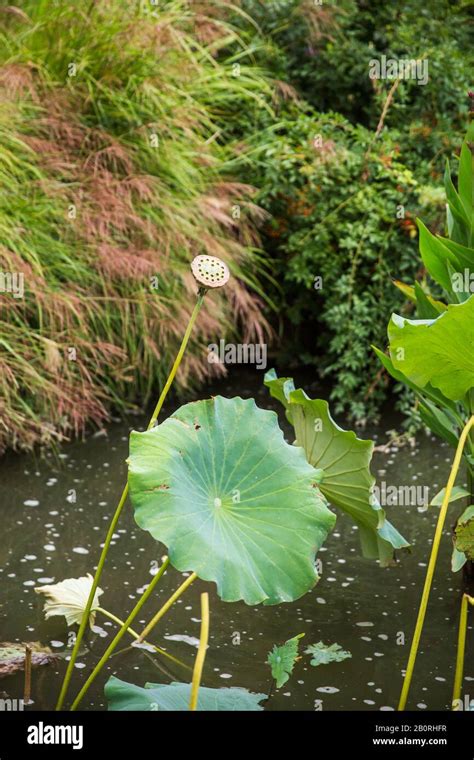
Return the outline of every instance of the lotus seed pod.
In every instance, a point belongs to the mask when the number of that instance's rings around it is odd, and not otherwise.
[[[205,288],[216,288],[221,287],[228,282],[230,275],[227,265],[220,259],[216,257],[207,255],[199,255],[192,260],[191,267],[192,271],[195,278],[199,285]]]

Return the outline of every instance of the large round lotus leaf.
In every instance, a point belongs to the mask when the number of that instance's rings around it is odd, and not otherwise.
[[[186,404],[164,422],[146,433],[131,433],[129,467],[129,485],[137,523],[167,546],[171,563],[180,571],[194,571],[202,579],[216,582],[219,596],[225,601],[243,600],[248,604],[274,604],[299,598],[315,584],[318,578],[314,565],[315,555],[336,521],[315,484],[315,470],[307,463],[302,449],[286,443],[274,412],[259,409],[252,400],[217,398]]]

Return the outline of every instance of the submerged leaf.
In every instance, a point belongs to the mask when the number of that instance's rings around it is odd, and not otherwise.
[[[341,509],[351,517],[359,528],[362,551],[367,558],[379,558],[382,565],[389,564],[392,559],[394,549],[408,548],[409,544],[386,519],[384,511],[373,495],[375,480],[369,468],[373,450],[373,441],[359,439],[353,431],[346,431],[339,427],[332,418],[326,400],[310,399],[302,389],[295,390],[291,379],[278,377],[272,369],[265,376],[265,385],[269,388],[271,395],[284,403],[288,418],[294,427],[297,445],[303,446],[308,462],[319,472],[318,483],[319,488],[328,501]]]
[[[281,646],[274,645],[273,649],[268,655],[267,662],[271,667],[272,676],[276,681],[276,687],[279,688],[287,682],[293,670],[294,665],[298,658],[298,652],[299,640],[304,636],[304,632],[288,640]]]
[[[341,646],[336,643],[331,645],[326,645],[321,641],[308,647],[305,651],[305,653],[313,655],[310,664],[314,666],[318,666],[332,662],[340,662],[353,656],[349,651],[343,650]]]
[[[25,655],[25,647],[28,646],[32,652],[31,661],[33,666],[50,664],[49,663],[58,657],[49,647],[41,645],[41,642],[0,642],[0,678],[8,676],[16,672],[24,669]]]
[[[297,599],[313,587],[318,579],[314,564],[315,555],[336,521],[317,488],[313,468],[308,465],[302,450],[286,443],[274,412],[259,409],[253,400],[217,398],[186,404],[160,425],[144,433],[132,432],[130,442],[129,475],[130,491],[137,524],[167,546],[171,563],[180,571],[194,571],[202,579],[216,582],[219,596],[225,601],[243,600],[248,604],[272,604]]]
[[[92,575],[88,574],[84,577],[67,579],[58,583],[34,588],[36,593],[45,594],[47,599],[43,608],[47,619],[53,616],[65,616],[68,626],[81,623],[82,618],[92,586],[93,580]],[[89,618],[90,627],[94,626],[95,612],[99,606],[99,597],[103,592],[99,587],[95,594]]]
[[[111,676],[105,686],[105,694],[108,704],[108,711],[187,711],[189,707],[191,684],[173,682],[167,685],[148,683],[143,688]],[[197,711],[260,711],[264,709],[259,703],[268,696],[260,693],[252,693],[242,688],[212,688],[200,687],[197,707]]]

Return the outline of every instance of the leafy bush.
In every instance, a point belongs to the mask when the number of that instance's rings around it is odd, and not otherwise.
[[[469,20],[473,12],[462,2],[438,2],[433,8],[420,0],[396,4],[383,4],[369,0],[316,4],[307,0],[243,0],[242,7],[259,27],[240,21],[249,42],[266,41],[256,52],[258,62],[272,70],[280,81],[279,123],[275,126],[264,114],[259,118],[263,127],[254,142],[260,162],[248,168],[247,180],[262,189],[258,199],[274,217],[263,242],[276,261],[276,271],[282,286],[278,304],[298,330],[286,325],[292,343],[286,347],[294,360],[312,361],[330,377],[336,411],[346,411],[361,421],[375,414],[387,393],[386,377],[377,369],[366,342],[383,336],[380,316],[401,308],[403,298],[392,291],[389,278],[417,274],[414,217],[421,212],[432,228],[442,230],[445,196],[437,187],[446,160],[459,148],[468,110],[467,90],[472,76],[472,51],[469,35]],[[402,79],[388,98],[393,82],[369,78],[369,63],[383,54],[396,59],[428,58],[428,84]],[[315,276],[323,276],[323,290],[313,291]],[[248,116],[243,115],[244,131],[249,133]],[[322,140],[319,149],[314,148],[317,136]]]
[[[355,127],[338,114],[318,114],[311,110],[299,112],[279,121],[278,129],[271,128],[268,146],[260,153],[259,202],[273,214],[266,228],[268,244],[276,259],[275,273],[283,287],[286,314],[298,329],[292,332],[291,358],[295,360],[295,346],[300,348],[305,360],[338,380],[331,389],[336,411],[347,409],[360,420],[375,412],[384,396],[384,380],[367,346],[379,336],[383,341],[384,327],[378,316],[381,308],[393,308],[402,303],[404,297],[393,288],[392,278],[401,272],[412,277],[418,267],[414,223],[409,210],[416,206],[420,189],[411,173],[398,160],[396,147],[388,137],[383,139],[383,147],[376,151],[371,146],[373,135],[363,127]]]

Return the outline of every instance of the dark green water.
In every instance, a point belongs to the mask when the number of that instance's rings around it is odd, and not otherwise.
[[[265,657],[273,645],[304,631],[303,647],[321,640],[328,644],[336,642],[353,654],[351,660],[313,668],[307,656],[297,663],[292,679],[279,691],[273,691],[265,709],[379,710],[396,708],[437,515],[435,508],[423,512],[414,504],[387,506],[388,517],[413,544],[412,554],[402,556],[397,567],[384,569],[360,557],[357,530],[339,513],[336,527],[320,556],[324,574],[315,589],[295,603],[274,608],[221,603],[208,585],[197,581],[155,629],[150,639],[192,667],[195,654],[194,640],[199,639],[199,593],[205,588],[211,591],[211,635],[203,682],[210,687],[239,686],[268,694],[272,682]],[[92,573],[125,477],[129,429],[143,429],[146,419],[136,417],[110,426],[105,434],[63,447],[60,459],[37,460],[28,456],[7,455],[0,463],[0,496],[2,528],[0,546],[0,640],[40,641],[60,653],[64,652],[68,634],[64,618],[43,619],[43,598],[34,593],[34,586]],[[462,578],[450,571],[450,530],[458,510],[454,504],[443,542],[409,706],[433,710],[448,708],[451,696]],[[118,526],[102,581],[101,606],[124,618],[151,577],[152,565],[166,552],[136,526],[128,508]],[[374,474],[387,484],[428,486],[430,498],[445,484],[452,455],[450,449],[422,434],[415,448],[407,447],[375,455]],[[189,680],[189,671],[142,650],[130,649],[112,659],[83,702],[84,709],[104,709],[103,684],[110,673],[142,685],[147,681]],[[56,664],[33,670],[33,709],[51,709],[55,703],[65,665],[64,658]],[[108,636],[90,635],[87,648],[76,665],[71,693],[75,693],[99,657],[116,626],[100,616],[96,621]],[[257,404],[280,411],[261,387],[262,376],[240,375],[211,389],[227,396],[257,396]],[[134,626],[139,630],[183,579],[182,575],[170,569]],[[12,698],[22,697],[23,673],[1,680],[0,691]],[[474,664],[467,656],[463,693],[474,695]],[[395,425],[393,418],[380,428],[363,431],[366,437],[376,437],[377,445],[386,442],[386,431]],[[76,503],[70,502],[73,489],[76,494]]]

